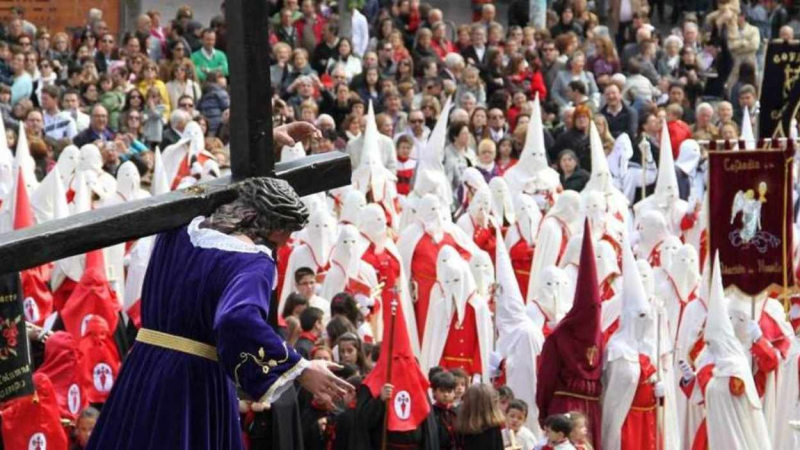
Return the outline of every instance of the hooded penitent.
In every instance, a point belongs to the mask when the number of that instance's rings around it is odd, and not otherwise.
[[[397,196],[396,189],[396,176],[384,166],[378,143],[379,134],[375,120],[375,115],[371,101],[369,107],[366,126],[364,133],[364,147],[362,152],[359,166],[353,171],[352,178],[353,186],[374,202],[380,204],[385,208],[391,211],[392,215],[397,215],[394,211],[394,201]]]
[[[576,192],[572,191],[564,191],[558,198],[555,204],[543,219],[536,240],[536,249],[531,266],[528,290],[528,299],[537,292],[540,275],[545,268],[552,265],[558,266],[564,254],[568,242],[571,237],[579,228],[581,196]]]
[[[331,254],[330,262],[331,266],[321,287],[319,295],[324,299],[329,300],[333,298],[336,293],[346,291],[355,297],[361,298],[360,304],[370,297],[371,291],[378,283],[374,269],[361,260],[361,256],[366,248],[365,243],[356,227],[352,225],[344,225],[339,227],[339,234]]]
[[[153,174],[151,184],[151,195],[158,195],[166,193],[171,190],[171,184],[170,184],[160,149],[156,148],[154,155],[154,163]]]
[[[555,327],[571,308],[573,299],[569,297],[569,283],[566,274],[563,269],[554,266],[546,267],[542,274],[542,279],[539,285],[539,292],[531,299],[526,308],[527,314],[542,331],[545,336],[549,336]]]
[[[59,311],[80,279],[84,269],[85,259],[85,255],[81,254],[66,258],[55,262],[51,276],[50,285],[53,295],[54,309]],[[61,219],[71,215],[65,194],[64,186],[58,178],[54,178],[54,182],[55,188],[53,192],[53,219]],[[57,172],[59,168],[55,167],[52,172]]]
[[[2,439],[5,449],[59,449],[64,450],[68,448],[69,442],[63,426],[60,424],[59,409],[53,387],[47,375],[40,373],[35,373],[33,379],[36,392],[34,395],[17,398],[6,403],[0,413],[2,420]]]
[[[577,286],[573,305],[569,312],[546,340],[541,354],[537,391],[537,403],[542,419],[552,414],[563,413],[575,410],[582,412],[587,416],[593,444],[597,449],[601,441],[601,431],[602,415],[599,399],[602,392],[602,365],[603,345],[600,325],[601,307],[591,232],[588,223],[585,223]]]
[[[533,102],[531,117],[527,130],[524,146],[518,163],[509,169],[503,176],[512,192],[517,193],[523,192],[534,195],[537,203],[542,211],[546,211],[555,204],[557,193],[560,189],[560,179],[558,173],[550,167],[547,160],[544,139],[544,130],[538,93]]]
[[[440,366],[448,369],[461,368],[471,375],[480,374],[485,382],[489,380],[488,366],[494,334],[488,302],[478,294],[477,287],[468,263],[454,249],[446,251],[446,247],[438,254],[436,267],[437,283],[431,294],[430,308],[438,314],[428,314],[420,361],[422,368],[426,371],[435,366]]]
[[[358,226],[359,222],[359,216],[362,210],[367,204],[365,196],[360,190],[353,189],[345,194],[342,204],[339,220],[340,225],[349,224]]]
[[[496,257],[497,287],[495,318],[498,335],[496,351],[505,362],[506,385],[512,389],[516,397],[526,402],[530,408],[525,425],[537,434],[540,428],[538,423],[539,413],[536,401],[537,371],[537,358],[541,351],[544,340],[541,328],[526,316],[524,300],[514,277],[514,270],[505,245],[499,240]]]
[[[655,335],[651,332],[655,324],[655,316],[649,303],[629,244],[626,239],[623,245],[623,270],[625,274],[623,282],[622,303],[619,328],[609,341],[605,353],[605,365],[603,413],[603,449],[614,449],[629,448],[628,442],[649,443],[655,446],[656,438],[656,399],[654,393],[654,382],[650,378],[655,375],[655,343],[650,339]]]
[[[369,243],[361,258],[375,269],[380,282],[384,283],[382,294],[382,305],[388,305],[394,299],[398,299],[402,305],[402,312],[414,355],[419,355],[420,349],[414,306],[408,287],[408,274],[405,270],[400,254],[393,240],[390,238],[384,212],[378,205],[370,204],[365,207],[360,215],[359,230]],[[384,322],[384,330],[389,325]],[[385,311],[386,307],[381,310]]]
[[[116,181],[113,176],[103,170],[103,160],[102,155],[98,147],[93,144],[87,144],[80,148],[80,159],[77,170],[84,175],[87,184],[92,192],[101,200],[105,200],[112,196],[116,191]]]
[[[651,210],[644,213],[639,220],[637,226],[637,230],[639,233],[639,239],[634,250],[637,258],[647,260],[653,268],[661,267],[661,253],[660,248],[665,239],[670,235],[664,215],[660,212],[655,210]]]
[[[539,225],[542,219],[542,214],[534,200],[526,194],[518,194],[514,200],[516,221],[507,231],[505,239],[506,246],[511,258],[511,262],[523,299],[527,299],[530,271],[534,255],[535,239],[539,229]]]
[[[74,144],[66,147],[61,153],[54,169],[49,172],[38,187],[31,196],[31,203],[33,207],[37,222],[42,223],[53,219],[56,199],[54,192],[56,189],[56,180],[60,181],[62,185],[62,193],[65,197],[65,201],[69,203],[74,195],[74,191],[69,193],[64,190],[71,185],[79,162],[80,154],[79,150]],[[0,193],[0,198],[2,198],[2,193]]]
[[[685,220],[688,210],[688,205],[686,201],[680,199],[679,190],[673,155],[670,145],[669,136],[665,122],[663,126],[661,147],[659,157],[658,177],[654,194],[634,206],[634,212],[638,222],[647,211],[655,210],[661,212],[665,217],[670,233],[679,237],[693,224],[693,220]]]
[[[598,130],[593,122],[590,122],[590,145],[592,168],[590,178],[583,190],[581,192],[581,196],[585,198],[592,192],[600,192],[605,195],[607,210],[610,216],[622,222],[626,222],[628,207],[628,203],[627,199],[618,188],[614,186],[613,176],[611,172]]]
[[[706,349],[713,365],[713,371],[710,379],[703,376],[703,370],[697,375],[701,385],[706,382],[704,393],[706,408],[706,422],[708,442],[708,448],[734,449],[770,449],[771,445],[761,405],[748,361],[748,357],[736,336],[730,318],[723,291],[719,258],[716,253],[714,263],[714,269],[710,293],[708,317],[705,330]]]
[[[324,281],[324,275],[327,271],[332,248],[337,236],[337,226],[336,219],[323,207],[315,207],[310,215],[308,224],[299,234],[301,243],[295,245],[289,257],[285,278],[280,295],[280,307],[282,311],[286,297],[294,290],[294,272],[301,267],[307,267],[314,271],[319,282]]]
[[[494,177],[489,182],[489,186],[492,196],[492,213],[499,225],[513,225],[516,220],[514,205],[512,201],[512,196],[509,187],[504,178],[500,177]]]
[[[76,421],[81,411],[87,406],[87,400],[82,383],[79,369],[82,365],[83,356],[78,347],[78,341],[72,334],[62,331],[57,331],[50,336],[45,343],[44,363],[35,372],[47,375],[53,386],[61,417]]]

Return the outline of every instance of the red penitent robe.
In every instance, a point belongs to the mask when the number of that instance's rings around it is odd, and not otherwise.
[[[524,238],[520,238],[509,250],[509,254],[514,272],[522,295],[523,300],[527,299],[527,293],[532,262],[534,254],[534,248],[529,246],[527,242]]]
[[[454,247],[465,259],[469,259],[469,253],[456,244],[455,238],[445,232],[440,242],[434,242],[430,234],[425,233],[418,242],[413,254],[411,268],[411,280],[416,283],[417,295],[415,306],[419,342],[422,342],[427,318],[431,290],[436,282],[436,266],[439,249],[447,245]]]
[[[763,397],[766,389],[767,377],[769,373],[776,370],[780,361],[773,348],[765,336],[761,336],[756,342],[752,344],[750,351],[755,361],[756,369],[754,376],[756,388],[759,397]]]
[[[375,244],[370,244],[368,248],[362,256],[362,259],[373,267],[376,271],[379,283],[384,283],[381,298],[383,304],[386,305],[391,301],[394,290],[396,286],[397,280],[400,276],[401,264],[390,252],[384,250],[382,253],[376,253]]]
[[[481,227],[473,221],[472,223],[474,231],[472,236],[473,240],[478,247],[489,254],[493,264],[495,263],[497,230],[491,225],[485,227]]]
[[[53,292],[53,309],[56,311],[60,311],[63,307],[71,295],[77,285],[77,282],[67,277],[65,278],[58,288]]]
[[[473,306],[467,303],[465,309],[463,321],[459,325],[457,314],[453,317],[439,366],[448,369],[460,368],[466,371],[470,376],[482,373],[482,365],[477,327],[476,315]]]
[[[621,450],[656,450],[656,409],[657,401],[653,384],[648,381],[656,372],[656,368],[652,364],[648,356],[639,354],[640,376],[632,404],[621,430]]]

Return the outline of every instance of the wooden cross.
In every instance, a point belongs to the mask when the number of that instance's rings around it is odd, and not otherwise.
[[[0,273],[14,272],[96,249],[155,234],[187,224],[197,215],[208,215],[219,206],[236,199],[237,182],[250,177],[268,176],[286,180],[301,197],[350,184],[350,158],[345,154],[338,152],[314,155],[287,163],[276,164],[272,138],[272,116],[267,2],[263,0],[228,0],[226,4],[227,54],[229,60],[231,101],[230,118],[231,176],[154,197],[91,211],[0,235]]]

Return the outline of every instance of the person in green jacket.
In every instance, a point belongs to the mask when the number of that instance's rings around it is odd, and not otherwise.
[[[198,80],[202,83],[206,82],[206,77],[209,72],[214,71],[221,73],[226,77],[229,75],[227,57],[224,52],[215,49],[216,39],[216,34],[214,30],[209,28],[202,31],[202,47],[191,55],[191,59],[195,66]]]
[[[119,130],[119,121],[120,115],[125,105],[125,93],[117,89],[110,74],[105,73],[100,77],[99,82],[101,93],[99,99],[99,103],[105,107],[109,115],[109,127],[116,132]]]

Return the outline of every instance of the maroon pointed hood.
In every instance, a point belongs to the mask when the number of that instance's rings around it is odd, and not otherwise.
[[[555,329],[549,339],[556,339],[562,362],[562,367],[566,366],[573,370],[584,374],[586,378],[599,378],[602,366],[601,362],[603,349],[601,326],[601,306],[594,248],[588,219],[584,225],[584,232],[573,307]]]

